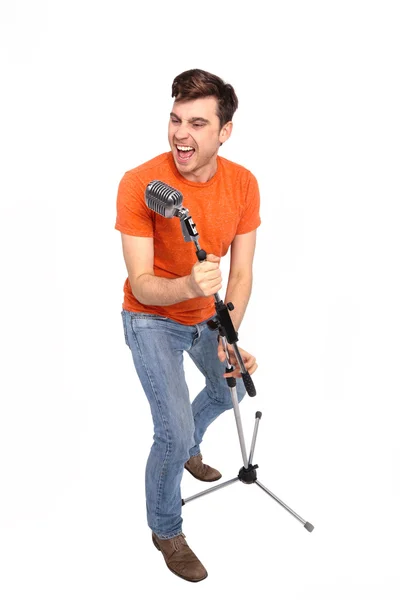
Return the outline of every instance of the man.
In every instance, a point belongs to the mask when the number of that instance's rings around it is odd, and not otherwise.
[[[214,296],[222,287],[220,258],[232,250],[225,302],[233,302],[235,309],[230,313],[234,327],[238,332],[251,293],[253,260],[259,216],[259,193],[256,179],[247,169],[218,156],[219,146],[229,139],[232,129],[232,117],[239,103],[234,89],[217,76],[195,68],[178,75],[172,83],[173,105],[169,123],[168,137],[171,150],[125,173],[118,188],[116,229],[122,233],[123,252],[128,274],[124,287],[123,320],[126,343],[130,348],[138,375],[149,402],[154,424],[154,438],[146,468],[146,494],[147,518],[154,544],[162,553],[169,569],[177,575],[189,581],[199,581],[207,577],[207,571],[188,545],[182,530],[180,486],[184,468],[199,480],[210,482],[221,478],[219,471],[203,463],[199,447],[208,425],[232,405],[230,391],[225,378],[225,353],[217,332],[206,325],[215,312]],[[145,190],[151,180],[159,180],[183,193],[183,206],[189,210],[199,234],[202,248],[208,252],[206,261],[197,261],[194,244],[185,243],[178,218],[166,219],[146,207]],[[183,367],[183,351],[187,352],[205,377],[206,384],[191,405]],[[239,402],[244,396],[245,390],[233,349],[229,348],[230,363],[236,368],[230,375],[237,378],[237,393]],[[244,365],[251,375],[257,368],[255,357],[240,348]]]

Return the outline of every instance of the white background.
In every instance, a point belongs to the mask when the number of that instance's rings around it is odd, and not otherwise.
[[[0,595],[5,600],[124,599],[150,597],[264,597],[276,600],[400,598],[399,366],[400,362],[399,214],[399,50],[398,2],[383,1],[175,2],[93,1],[2,1],[0,7],[1,91],[1,276]],[[188,68],[205,68],[233,84],[241,103],[234,119],[234,133],[220,154],[251,169],[258,179],[262,198],[252,297],[239,334],[241,345],[257,356],[256,397],[244,399],[241,410],[247,445],[251,442],[255,411],[263,411],[255,453],[259,480],[316,529],[311,533],[259,488],[238,483],[184,506],[184,528],[189,544],[207,567],[210,577],[195,586],[172,575],[152,545],[145,517],[144,469],[153,434],[150,414],[123,337],[120,313],[125,272],[119,233],[114,230],[116,189],[124,172],[166,150],[172,78]],[[209,430],[202,448],[205,460],[222,471],[225,480],[235,476],[242,463],[233,412],[227,412]],[[206,488],[185,472],[181,488],[184,498]],[[203,382],[189,362],[186,375],[194,398]]]

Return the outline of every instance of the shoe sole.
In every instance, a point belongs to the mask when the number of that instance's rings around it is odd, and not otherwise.
[[[192,582],[198,582],[204,580],[208,575],[207,571],[204,577],[197,579],[190,579],[186,578],[172,569],[172,567],[171,569],[165,560],[165,562],[167,567],[172,573],[181,578],[187,581]],[[162,551],[160,547],[153,536],[152,535],[152,539],[153,543],[158,550],[162,553]]]
[[[218,480],[222,478],[222,474],[219,476],[212,479],[208,479],[208,480],[198,477],[185,466],[184,468],[195,478],[198,480],[208,483],[210,483]]]

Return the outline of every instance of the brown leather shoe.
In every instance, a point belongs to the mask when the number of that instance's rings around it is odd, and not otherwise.
[[[153,531],[152,537],[153,542],[157,549],[161,551],[163,555],[168,568],[176,575],[188,581],[197,582],[205,579],[208,575],[207,571],[197,557],[192,551],[185,540],[185,535],[181,534],[170,539],[162,539],[156,536]]]
[[[202,454],[197,455],[192,457],[186,462],[184,466],[195,478],[205,482],[212,482],[217,480],[222,477],[221,473],[217,470],[207,465],[202,462]]]

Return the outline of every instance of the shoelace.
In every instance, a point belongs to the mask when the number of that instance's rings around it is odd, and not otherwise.
[[[176,551],[179,551],[182,546],[185,545],[185,534],[182,533],[175,538],[174,537],[173,544]]]

